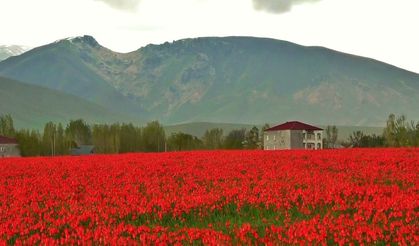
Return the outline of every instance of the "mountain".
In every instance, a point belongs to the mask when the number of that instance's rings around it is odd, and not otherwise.
[[[75,96],[66,94],[58,91],[24,83],[9,79],[0,77],[0,114],[11,114],[15,121],[17,127],[41,129],[47,121],[67,123],[69,120],[82,118],[89,122],[97,122],[99,123],[128,121],[135,122],[137,121],[132,117],[112,112],[102,107]]]
[[[419,75],[375,60],[347,54],[320,47],[307,47],[284,41],[271,39],[247,37],[217,37],[186,39],[159,45],[149,45],[132,52],[124,54],[114,52],[101,46],[91,35],[61,40],[45,46],[34,49],[19,56],[10,58],[0,63],[0,75],[18,80],[59,90],[78,96],[114,111],[140,116],[144,119],[158,119],[167,124],[190,122],[226,122],[260,124],[267,122],[281,122],[289,120],[299,120],[324,125],[332,124],[343,125],[383,125],[389,113],[407,114],[410,119],[419,119]]]
[[[118,54],[100,46],[92,37],[87,36],[85,37],[61,40],[48,45],[39,47],[31,50],[19,56],[11,57],[0,63],[1,69],[0,75],[30,84],[38,85],[60,91],[80,97],[99,105],[112,111],[134,115],[139,115],[140,111],[135,102],[121,93],[108,82],[96,69],[107,71],[106,64],[101,60],[118,60]]]
[[[8,57],[15,56],[19,55],[25,52],[30,49],[29,47],[16,45],[0,45],[0,61],[7,59]]]

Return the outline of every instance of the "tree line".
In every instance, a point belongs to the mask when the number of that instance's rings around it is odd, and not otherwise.
[[[143,127],[130,124],[121,123],[107,124],[94,124],[90,125],[81,119],[69,121],[65,126],[60,123],[49,122],[45,124],[43,131],[24,129],[17,130],[14,126],[13,119],[10,115],[0,115],[0,135],[14,138],[18,141],[20,150],[22,156],[44,156],[69,155],[72,148],[82,145],[93,145],[95,148],[95,153],[104,154],[109,154],[139,152],[153,152],[176,151],[199,150],[232,149],[257,149],[262,148],[262,140],[263,130],[270,126],[266,124],[261,130],[255,126],[248,131],[245,129],[235,129],[224,135],[223,129],[219,128],[210,129],[206,131],[202,138],[197,137],[186,133],[180,132],[172,133],[168,137],[163,127],[158,121],[153,121],[148,123]]]
[[[385,127],[382,135],[369,135],[365,134],[361,131],[353,132],[348,141],[352,146],[357,147],[419,147],[419,121],[416,122],[412,120],[408,121],[405,115],[396,116],[395,114],[390,114],[386,121],[386,127]]]
[[[60,123],[49,122],[45,124],[43,131],[24,129],[15,129],[12,116],[8,115],[0,115],[0,135],[15,138],[18,142],[22,156],[43,156],[66,155],[70,154],[72,148],[82,145],[94,145],[95,153],[108,154],[139,152],[152,152],[223,149],[263,149],[263,131],[269,127],[268,123],[259,129],[256,125],[249,129],[235,129],[225,134],[221,128],[208,129],[201,138],[182,132],[178,132],[167,135],[162,125],[157,121],[152,121],[143,126],[136,126],[130,123],[98,124],[89,125],[82,119],[69,121],[65,126]],[[339,142],[345,147],[396,147],[419,146],[419,122],[410,121],[404,116],[396,116],[392,113],[388,118],[382,135],[368,135],[360,131],[353,132],[347,141]],[[336,126],[326,126],[323,142],[325,148],[335,148],[338,143],[338,130]]]

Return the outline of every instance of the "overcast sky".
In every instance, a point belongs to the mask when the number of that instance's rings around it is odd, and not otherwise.
[[[135,50],[149,43],[156,44],[183,38],[206,36],[235,36],[240,35],[249,36],[268,37],[285,40],[304,45],[323,46],[345,52],[377,59],[419,73],[419,0],[0,0],[0,44],[20,44],[34,47],[67,37],[88,34],[93,36],[103,45],[115,51],[124,52]]]

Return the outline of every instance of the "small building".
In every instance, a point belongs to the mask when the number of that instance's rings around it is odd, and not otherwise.
[[[2,136],[0,136],[0,158],[5,157],[19,157],[21,156],[18,143],[16,140],[16,139],[11,138]]]
[[[93,145],[82,145],[75,147],[70,150],[72,156],[90,155],[94,154],[95,153],[95,149]]]
[[[323,149],[323,129],[318,127],[307,124],[297,121],[292,121],[279,125],[275,126],[264,131],[263,141],[264,145],[264,150],[270,150],[293,149]]]

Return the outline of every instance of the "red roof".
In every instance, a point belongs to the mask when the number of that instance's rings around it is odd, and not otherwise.
[[[1,136],[0,137],[0,144],[17,144],[17,141],[15,139],[7,137]]]
[[[266,131],[270,131],[287,130],[306,130],[310,131],[319,130],[323,130],[323,129],[310,125],[297,121],[290,121],[292,122],[287,122],[283,124],[278,125],[265,130]]]

